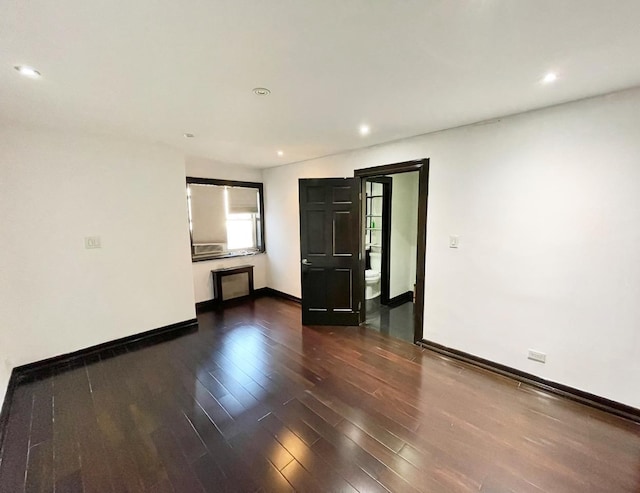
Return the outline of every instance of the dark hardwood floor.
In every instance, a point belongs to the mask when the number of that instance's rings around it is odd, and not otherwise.
[[[200,314],[200,330],[153,346],[138,347],[134,344],[103,359],[92,358],[79,365],[17,387],[12,404],[0,470],[0,491],[113,492],[285,491],[320,492],[640,492],[640,426],[568,400],[559,398],[364,328],[301,327],[299,305],[265,297],[218,313]]]

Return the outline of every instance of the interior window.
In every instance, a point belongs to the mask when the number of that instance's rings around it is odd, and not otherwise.
[[[192,261],[234,256],[249,255],[265,251],[264,244],[262,183],[228,181],[187,177],[187,198],[191,239]]]

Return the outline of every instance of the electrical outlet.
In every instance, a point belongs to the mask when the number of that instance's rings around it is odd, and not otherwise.
[[[101,240],[99,236],[92,236],[88,237],[85,237],[85,248],[88,249],[96,249],[101,248]]]
[[[528,354],[528,359],[542,363],[546,363],[546,354],[538,351],[529,349]]]
[[[453,235],[449,236],[449,248],[452,248],[457,249],[459,246],[459,237],[456,235]]]

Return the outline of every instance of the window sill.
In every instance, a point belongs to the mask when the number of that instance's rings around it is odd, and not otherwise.
[[[192,256],[192,263],[203,261],[219,260],[232,258],[243,257],[249,257],[265,253],[265,249],[253,251],[229,252],[223,254],[217,255],[206,255],[195,257]]]

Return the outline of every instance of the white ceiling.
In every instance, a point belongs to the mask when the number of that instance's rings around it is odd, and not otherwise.
[[[192,155],[261,167],[293,162],[625,88],[640,85],[640,0],[275,0],[202,0],[182,1],[136,0],[0,0],[0,118],[72,130],[79,129],[166,143]],[[33,65],[44,75],[39,81],[23,78],[12,67],[19,64]],[[539,82],[547,71],[557,71],[560,80],[549,86]],[[251,92],[257,85],[271,89],[272,95],[260,98]],[[356,130],[363,121],[371,125],[371,134],[363,139]],[[196,139],[184,139],[183,132],[195,133]]]

